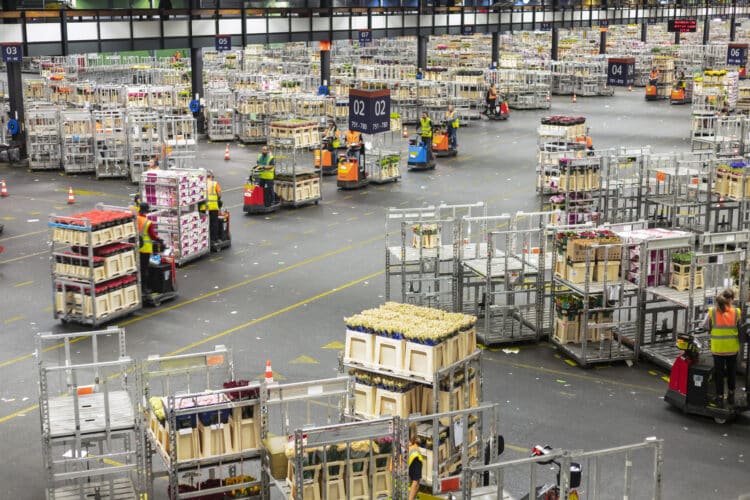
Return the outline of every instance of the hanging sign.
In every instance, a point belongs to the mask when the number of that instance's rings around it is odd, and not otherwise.
[[[635,67],[635,58],[609,58],[608,62],[607,85],[612,86],[628,86],[633,85],[634,81]]]
[[[466,26],[462,26],[461,30],[461,34],[465,36],[470,36],[474,34],[474,26],[468,25]]]
[[[372,31],[370,30],[360,30],[359,33],[359,42],[360,46],[366,46],[372,43]]]
[[[552,29],[552,23],[548,22],[543,22],[541,23],[540,24],[540,31],[551,31]]]
[[[390,131],[390,90],[381,90],[369,91],[354,89],[349,89],[349,129],[355,131],[367,134],[374,134]]]
[[[740,43],[729,43],[727,51],[727,65],[737,66],[744,67],[746,66],[748,50],[748,44]]]
[[[231,42],[231,35],[215,35],[215,50],[220,52],[223,51],[229,51],[232,49]]]
[[[673,19],[668,21],[668,32],[692,33],[697,31],[697,22],[694,18],[692,19]]]
[[[19,43],[5,43],[1,45],[2,49],[2,61],[6,63],[18,63],[22,62],[22,45]]]

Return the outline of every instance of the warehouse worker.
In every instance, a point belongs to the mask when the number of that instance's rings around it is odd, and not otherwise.
[[[416,422],[412,422],[409,427],[408,469],[409,481],[409,500],[416,500],[419,489],[419,485],[422,478],[422,471],[424,459],[417,445],[417,426]]]
[[[656,86],[658,83],[659,75],[660,77],[659,72],[656,67],[652,67],[652,69],[649,75],[649,84],[652,85]]]
[[[215,179],[214,173],[210,170],[207,171],[207,207],[209,214],[209,231],[211,244],[220,240],[221,232],[219,217],[219,210],[221,206],[221,188],[219,184]]]
[[[432,160],[432,143],[433,127],[432,122],[428,115],[426,111],[422,111],[422,116],[420,120],[420,134],[422,142],[423,143],[427,153],[427,160],[428,162]]]
[[[489,88],[486,94],[486,115],[495,114],[496,109],[497,92],[493,83]]]
[[[717,403],[724,403],[724,382],[725,376],[727,381],[728,395],[727,400],[730,406],[735,404],[734,398],[736,382],[737,356],[740,347],[739,336],[739,329],[741,318],[741,312],[739,308],[734,307],[734,291],[726,288],[716,299],[716,307],[709,307],[707,316],[704,321],[704,328],[710,329],[710,345],[714,363],[714,376],[716,387],[716,397]]]
[[[449,147],[456,150],[457,144],[457,130],[459,127],[459,121],[454,109],[453,105],[449,105],[447,110],[445,114],[445,123],[449,138]]]
[[[141,202],[141,197],[140,193],[136,193],[133,198],[133,204],[130,208],[130,209],[136,216],[139,214]]]
[[[347,130],[345,134],[345,139],[347,148],[347,157],[356,159],[361,171],[363,167],[359,165],[360,161],[360,156],[362,145],[362,134],[359,132],[351,130]]]
[[[149,161],[149,165],[147,171],[156,171],[160,170],[159,166],[158,157],[154,157]]]
[[[686,87],[686,80],[685,76],[684,71],[679,71],[677,75],[675,88],[678,89],[685,89]]]
[[[329,151],[332,151],[340,147],[340,132],[337,127],[335,120],[330,120],[326,133],[324,137],[327,141]]]
[[[274,190],[275,166],[275,159],[272,153],[270,153],[268,146],[263,146],[261,153],[258,157],[256,168],[259,172],[260,186],[264,191],[264,204],[267,206],[274,204],[275,197]]]
[[[150,293],[148,275],[149,277],[149,262],[154,249],[154,242],[162,243],[156,232],[154,225],[147,217],[150,207],[148,203],[142,202],[139,207],[139,213],[137,219],[137,225],[139,241],[139,248],[141,275],[141,282],[143,293]]]

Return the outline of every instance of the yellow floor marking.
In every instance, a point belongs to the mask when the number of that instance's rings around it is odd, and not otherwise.
[[[54,310],[53,306],[49,306],[44,309],[45,312],[50,312]]]
[[[17,261],[32,257],[50,253],[48,252],[50,251],[46,250],[40,252],[29,254],[14,258],[1,261],[0,260],[0,264],[8,263]]]
[[[573,367],[578,366],[576,362],[572,360],[566,359],[565,362],[569,365]]]
[[[319,364],[319,361],[311,357],[306,355],[302,355],[295,359],[290,362],[290,364]]]
[[[341,342],[337,341],[333,341],[321,347],[323,349],[336,349],[336,350],[345,348],[345,344]]]
[[[16,217],[10,216],[5,216],[1,218],[0,219],[1,219],[5,221],[12,221],[16,219]]]
[[[658,376],[658,373],[656,371],[650,370],[649,369],[648,373],[653,376]]]
[[[348,196],[344,196],[343,199],[348,200],[353,198],[353,195],[346,195]]]
[[[37,211],[33,211],[29,213],[33,216],[38,215],[39,215],[43,212]]]
[[[44,233],[48,233],[48,229],[43,229],[45,230],[36,231],[25,233],[3,238],[0,239],[0,242],[2,242],[20,238],[35,235]],[[3,217],[3,220],[11,220],[16,219],[13,217]]]
[[[215,262],[223,259],[223,256],[218,256],[209,259],[209,262]]]
[[[18,321],[24,319],[24,316],[20,315],[19,316],[15,316],[4,320],[4,323],[7,324],[14,323],[12,322]]]
[[[668,383],[670,382],[670,377],[665,375],[665,376],[660,377],[663,378],[661,379]]]
[[[332,227],[338,225],[339,223],[340,222],[336,222],[328,224],[328,227]]]
[[[346,218],[346,222],[351,222],[356,220],[359,218],[356,216],[352,217],[351,217],[347,219]]]
[[[13,419],[17,417],[24,416],[29,413],[38,409],[38,405],[35,405],[28,407],[3,417],[0,417],[0,424]]]
[[[368,212],[364,213],[365,216],[373,215],[375,212],[373,211]]]
[[[204,344],[214,342],[218,339],[280,315],[329,296],[343,290],[364,282],[382,274],[385,271],[379,271],[354,280],[340,286],[321,293],[272,312],[261,317],[244,323],[228,329],[214,335],[202,339],[187,345],[166,355],[171,356],[179,354]]]
[[[272,371],[273,377],[275,381],[279,381],[284,380],[287,378],[276,371]],[[263,373],[254,378],[256,379],[254,380],[264,380],[265,378],[265,373]]]
[[[29,285],[35,282],[32,280],[28,280],[30,281],[27,281],[15,284],[14,287],[21,287]]]
[[[303,234],[311,234],[315,232],[317,230],[313,229],[310,229],[305,231],[304,230]]]

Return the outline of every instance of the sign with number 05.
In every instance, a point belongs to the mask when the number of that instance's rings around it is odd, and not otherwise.
[[[349,94],[349,129],[355,131],[367,134],[373,134],[390,131],[390,90],[378,90],[370,91],[350,89]]]
[[[231,50],[231,35],[215,35],[215,51],[227,51]]]
[[[8,43],[6,44],[2,44],[2,62],[9,63],[22,62],[22,47],[20,43]]]

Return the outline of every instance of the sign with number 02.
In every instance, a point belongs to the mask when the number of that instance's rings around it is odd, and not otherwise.
[[[10,43],[6,44],[2,44],[2,61],[6,63],[13,63],[22,62],[22,47],[20,43]]]
[[[363,90],[350,89],[349,94],[349,129],[355,131],[367,134],[373,134],[390,131],[390,90],[384,90],[367,91]]]
[[[227,51],[231,50],[231,35],[215,35],[215,51]]]

